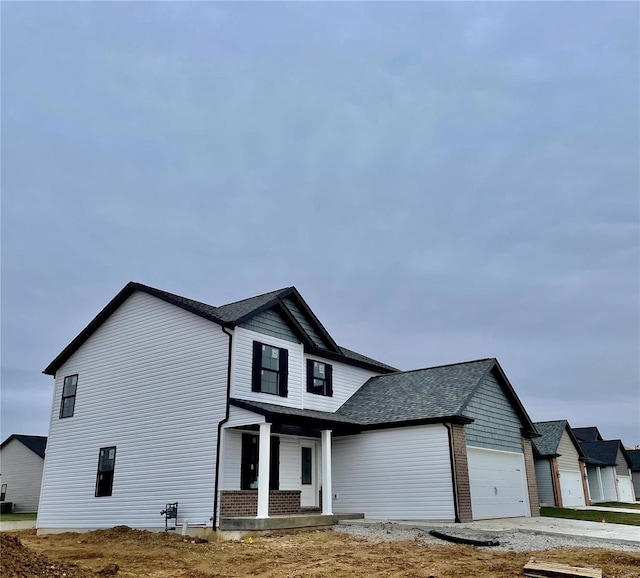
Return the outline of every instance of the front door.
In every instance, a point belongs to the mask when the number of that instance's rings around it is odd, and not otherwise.
[[[317,507],[316,475],[316,444],[312,442],[301,442],[300,447],[300,464],[301,496],[301,507]]]

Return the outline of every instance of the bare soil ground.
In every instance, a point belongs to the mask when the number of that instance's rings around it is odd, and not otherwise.
[[[265,578],[288,577],[334,578],[355,576],[386,577],[465,578],[476,576],[490,578],[522,576],[522,568],[530,557],[529,553],[499,552],[467,546],[449,545],[434,546],[415,541],[374,543],[329,530],[320,530],[303,533],[257,537],[252,541],[193,544],[176,535],[132,530],[125,526],[82,534],[70,533],[37,537],[34,530],[0,534],[2,550],[0,575],[4,578],[50,577],[55,578],[95,578],[107,576],[122,578],[198,578],[260,576]],[[537,560],[601,568],[607,578],[640,578],[640,553],[586,548],[572,548],[533,553]]]

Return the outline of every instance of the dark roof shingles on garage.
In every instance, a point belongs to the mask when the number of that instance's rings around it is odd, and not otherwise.
[[[541,435],[541,437],[533,439],[533,444],[538,453],[542,456],[553,456],[558,455],[558,448],[559,444],[568,422],[565,420],[554,420],[556,421],[534,422],[536,429]]]
[[[631,450],[626,450],[629,458],[631,462],[631,467],[632,471],[636,472],[640,472],[640,449],[633,449]]]
[[[342,416],[349,417],[363,424],[378,424],[461,416],[466,403],[484,377],[496,363],[496,359],[483,359],[474,361],[404,372],[400,372],[371,378],[349,399],[340,408],[337,413]]]
[[[580,445],[587,459],[587,464],[594,466],[615,466],[617,458],[618,450],[621,444],[620,440],[609,440],[607,441],[580,441]]]

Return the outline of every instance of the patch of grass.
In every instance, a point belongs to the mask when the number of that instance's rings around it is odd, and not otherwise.
[[[36,520],[37,516],[37,512],[33,512],[29,513],[18,513],[4,514],[0,514],[0,522],[19,521],[23,521]]]
[[[601,522],[640,526],[640,515],[631,513],[590,510],[576,510],[568,508],[542,507],[540,511],[541,516],[581,520],[588,521]]]
[[[631,509],[635,509],[640,510],[640,503],[638,502],[633,503],[613,502],[605,502],[593,504],[594,508],[599,506],[604,507],[618,508]]]

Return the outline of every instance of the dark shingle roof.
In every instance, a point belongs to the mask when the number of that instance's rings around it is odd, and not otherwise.
[[[292,418],[298,418],[309,426],[319,422],[327,424],[334,424],[339,427],[361,425],[349,418],[330,412],[325,412],[321,411],[288,407],[264,402],[250,401],[231,398],[229,404],[273,418],[283,418],[290,422]]]
[[[227,304],[216,308],[217,315],[226,322],[235,322],[240,319],[263,307],[273,301],[283,293],[292,290],[292,286],[253,297]]]
[[[10,441],[13,439],[19,441],[28,448],[38,455],[43,458],[45,457],[45,451],[47,443],[47,436],[38,436],[18,434],[11,434],[0,446],[0,448],[5,446]]]
[[[562,435],[566,428],[568,423],[566,420],[555,420],[557,421],[537,422],[534,423],[536,429],[541,435],[541,437],[533,439],[533,444],[538,452],[542,456],[551,456],[558,455],[558,448]]]
[[[571,428],[575,437],[580,441],[592,442],[597,441],[602,441],[603,439],[598,430],[594,425],[590,427]]]
[[[385,369],[397,372],[398,369],[389,365],[383,363],[353,351],[339,345],[340,352],[347,358],[366,363]]]
[[[611,440],[607,441],[580,441],[580,445],[586,457],[588,465],[597,466],[612,466],[616,465],[616,462],[618,450],[621,444],[620,440]]]
[[[135,282],[129,282],[111,301],[55,359],[45,368],[44,373],[53,376],[57,370],[102,324],[134,291],[140,291],[156,297],[216,323],[232,326],[267,308],[272,304],[276,305],[283,297],[294,296],[306,307],[302,298],[294,287],[288,287],[217,307]],[[337,348],[335,352],[326,352],[327,356],[362,366],[383,372],[396,371],[396,368],[336,345],[312,312],[308,314],[315,319],[318,325],[318,330],[326,335],[329,342]]]
[[[496,363],[496,359],[483,359],[456,364],[390,374],[371,378],[349,399],[342,406],[337,413],[365,424],[377,424],[460,416],[468,400],[484,376]]]
[[[636,471],[640,472],[640,449],[634,449],[632,450],[627,450],[627,454],[631,462],[631,467],[632,471]]]

